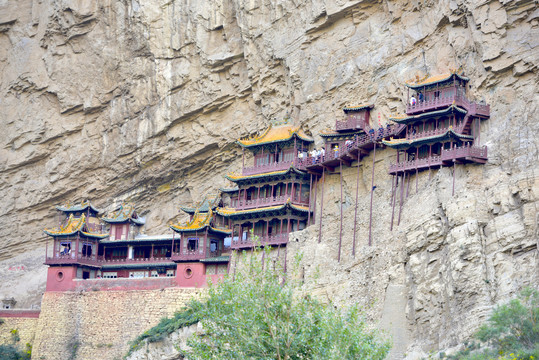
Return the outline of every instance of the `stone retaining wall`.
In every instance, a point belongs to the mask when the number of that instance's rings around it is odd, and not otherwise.
[[[38,359],[52,360],[61,359],[94,360],[96,359],[109,360],[121,359],[128,349],[128,343],[142,333],[157,324],[161,318],[171,316],[192,298],[200,293],[198,289],[167,288],[159,290],[127,291],[52,292],[46,292],[43,297],[40,319],[37,327],[32,358]]]

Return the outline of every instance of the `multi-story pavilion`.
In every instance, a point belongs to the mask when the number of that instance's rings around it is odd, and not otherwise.
[[[59,227],[54,229],[45,229],[44,232],[53,238],[53,252],[52,257],[47,257],[45,263],[49,266],[48,277],[57,281],[69,280],[77,278],[82,279],[95,278],[100,267],[97,263],[98,257],[98,244],[100,240],[108,237],[108,233],[103,233],[101,224],[97,216],[99,212],[89,201],[84,201],[79,204],[66,204],[55,208],[64,215],[64,219],[60,221]],[[48,242],[47,244],[47,255],[48,253]]]
[[[411,174],[416,174],[416,193],[418,185],[418,172],[449,166],[453,166],[453,194],[455,187],[455,167],[457,163],[472,163],[483,164],[487,162],[487,146],[480,146],[480,121],[490,117],[490,105],[472,102],[468,98],[468,83],[469,79],[458,72],[453,71],[448,74],[418,79],[407,83],[408,91],[408,102],[406,114],[389,118],[404,127],[405,131],[397,138],[382,141],[383,144],[397,150],[396,163],[390,165],[389,173],[397,177],[392,190],[392,200],[393,213],[391,223],[391,230],[393,226],[393,221],[398,194],[398,187],[400,183],[400,194],[398,224],[401,216],[403,197],[408,195]]]
[[[406,84],[412,92],[409,96],[409,103],[406,114],[390,118],[394,122],[405,126],[405,132],[401,138],[384,140],[383,144],[397,150],[397,162],[390,166],[389,173],[393,175],[401,175],[444,166],[453,166],[457,163],[473,162],[482,164],[487,161],[487,146],[480,146],[480,121],[489,118],[490,114],[489,105],[475,103],[468,100],[467,85],[469,79],[456,72],[449,74],[431,77]]]
[[[309,217],[309,195],[312,180],[307,172],[300,169],[302,160],[308,151],[310,145],[314,140],[299,127],[291,124],[288,119],[280,122],[274,122],[259,136],[238,140],[238,144],[244,149],[252,151],[254,156],[254,165],[250,167],[243,166],[242,174],[229,174],[225,177],[236,184],[238,188],[226,189],[226,193],[230,198],[230,206],[217,208],[216,212],[229,220],[229,225],[233,232],[231,248],[235,249],[249,248],[255,245],[254,235],[260,245],[285,245],[288,241],[288,233],[306,228]]]
[[[182,224],[173,224],[169,227],[181,237],[175,241],[172,260],[178,263],[178,277],[183,282],[205,284],[207,275],[223,275],[227,273],[230,256],[224,242],[225,238],[229,237],[232,231],[224,226],[229,222],[212,210],[219,204],[220,196],[207,196],[193,207],[182,207],[181,209],[190,215],[190,220]]]

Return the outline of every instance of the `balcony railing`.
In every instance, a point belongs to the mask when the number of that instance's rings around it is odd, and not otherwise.
[[[167,257],[158,257],[127,259],[128,258],[116,259],[106,259],[102,256],[92,256],[88,257],[81,254],[77,256],[73,253],[74,254],[62,255],[56,255],[52,257],[47,257],[45,263],[45,264],[49,265],[78,264],[92,266],[98,266],[116,264],[130,264],[153,263],[158,263],[166,261],[171,261],[171,258]]]
[[[349,117],[345,120],[336,120],[336,130],[339,131],[348,130],[363,129],[367,128],[367,125],[364,119],[357,119]]]
[[[441,166],[446,162],[459,159],[476,160],[487,160],[488,154],[486,145],[482,147],[468,146],[442,150],[441,155],[433,155],[429,157],[406,161],[390,165],[389,173],[392,174],[409,171],[425,169],[427,168]]]
[[[485,160],[487,160],[488,156],[488,151],[486,146],[481,147],[469,146],[457,147],[459,148],[447,149],[442,151],[442,161],[447,161],[455,159],[470,158],[475,158]]]
[[[217,257],[222,255],[222,251],[220,250],[215,251],[211,251],[207,254],[204,252],[200,253],[200,251],[198,250],[193,251],[185,249],[180,253],[173,253],[171,257],[171,260],[176,261],[191,261],[204,259],[206,258]]]
[[[424,131],[419,131],[415,133],[408,131],[407,136],[406,134],[406,139],[411,140],[440,135],[445,133],[451,129],[457,133],[462,133],[463,129],[463,125],[464,124],[460,123],[455,127],[447,127],[430,130]]]
[[[328,161],[334,160],[351,151],[357,149],[362,148],[380,141],[385,138],[396,135],[401,132],[405,125],[391,125],[391,126],[374,130],[368,134],[364,134],[357,136],[339,149],[338,151],[326,151],[325,155],[315,156],[310,155],[307,157],[302,159],[298,159],[297,163],[297,167],[301,169],[324,163]]]
[[[470,114],[474,114],[486,116],[490,116],[490,106],[486,104],[480,104],[469,101],[466,96],[458,91],[455,91],[455,93],[449,96],[440,97],[429,100],[418,101],[415,105],[408,104],[406,112],[411,115],[420,112],[422,112],[448,106],[454,103],[458,106],[464,107]]]
[[[307,205],[309,204],[309,198],[305,196],[287,195],[280,196],[247,200],[241,200],[237,202],[236,209],[241,210],[263,207],[279,205],[283,204],[290,198],[292,202],[296,204]]]
[[[286,170],[295,163],[293,161],[285,161],[281,162],[274,162],[267,164],[259,165],[251,167],[243,167],[243,175],[247,176],[248,175],[252,175],[264,173],[269,172]]]
[[[262,236],[256,236],[254,240],[250,235],[245,239],[234,239],[231,244],[231,249],[248,248],[259,245],[261,246],[278,245],[282,245],[287,243],[289,238],[289,234],[276,234],[278,235]]]

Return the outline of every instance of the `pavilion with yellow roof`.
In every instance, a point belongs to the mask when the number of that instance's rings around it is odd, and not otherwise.
[[[241,173],[229,173],[225,177],[237,186],[222,193],[226,206],[216,208],[215,213],[227,219],[232,230],[232,249],[253,247],[255,238],[263,245],[286,245],[290,232],[305,228],[310,217],[310,209],[309,202],[312,177],[301,165],[301,159],[306,157],[314,140],[299,126],[292,124],[289,118],[282,121],[273,121],[261,135],[240,139],[236,142],[243,148],[253,152],[254,162],[253,166],[246,166],[244,161]]]

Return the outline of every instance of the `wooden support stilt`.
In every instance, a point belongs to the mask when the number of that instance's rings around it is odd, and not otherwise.
[[[233,281],[235,280],[235,276],[236,272],[238,259],[239,255],[237,251],[235,251],[234,269],[233,274]]]
[[[418,192],[418,170],[416,167],[416,175],[415,173],[416,181],[416,195]]]
[[[396,195],[398,190],[399,182],[399,177],[398,172],[396,178],[395,192],[393,197],[392,212],[391,223],[390,227],[390,231],[392,231],[393,227],[394,219],[394,215],[396,200]],[[402,188],[402,183],[401,186]]]
[[[318,180],[318,176],[315,176],[315,196],[313,206],[313,215],[312,219],[313,225],[316,221],[316,207],[317,201],[318,185],[319,181]]]
[[[406,193],[406,198],[408,198],[409,194],[410,178],[411,175],[408,175],[408,179]]]
[[[391,195],[390,206],[392,205],[394,193],[395,179],[395,175],[393,175],[392,178],[392,182]]]
[[[400,221],[401,217],[403,203],[404,187],[406,184],[406,172],[404,172],[403,178],[401,186],[401,193],[399,207],[399,213],[397,225],[400,225]]]
[[[310,176],[310,180],[309,197],[309,208],[308,215],[307,226],[311,225],[310,224],[311,218],[311,211],[312,193],[312,173]],[[301,198],[301,194],[300,192],[300,196]]]
[[[343,216],[343,182],[342,177],[343,179],[342,172],[342,161],[339,162],[340,170],[340,233],[339,237],[338,258],[338,262],[340,262],[341,255],[342,239]]]
[[[283,270],[286,275],[287,269],[287,247],[285,247],[284,250],[285,254],[284,255],[284,266]]]
[[[264,270],[265,262],[265,252],[266,252],[263,248],[262,251],[262,270]]]
[[[374,182],[374,177],[376,149],[376,143],[374,143],[373,160],[372,166],[371,185],[370,209],[369,228],[369,239],[368,243],[370,247],[372,244],[372,214],[373,202]]]
[[[456,163],[454,160],[453,165],[453,177],[452,192],[452,196],[454,196],[455,188],[455,177],[456,173],[455,175],[456,169]]]
[[[322,237],[322,224],[323,204],[324,193],[325,173],[325,168],[323,168],[322,180],[321,189],[321,205],[319,219],[319,225],[320,223],[319,230],[319,238],[318,242],[321,243]]]
[[[355,207],[354,223],[353,236],[353,240],[352,255],[355,256],[356,235],[357,214],[358,206],[358,200],[359,180],[360,159],[360,155],[358,152],[358,159],[357,157],[358,162],[357,167],[356,188]]]

